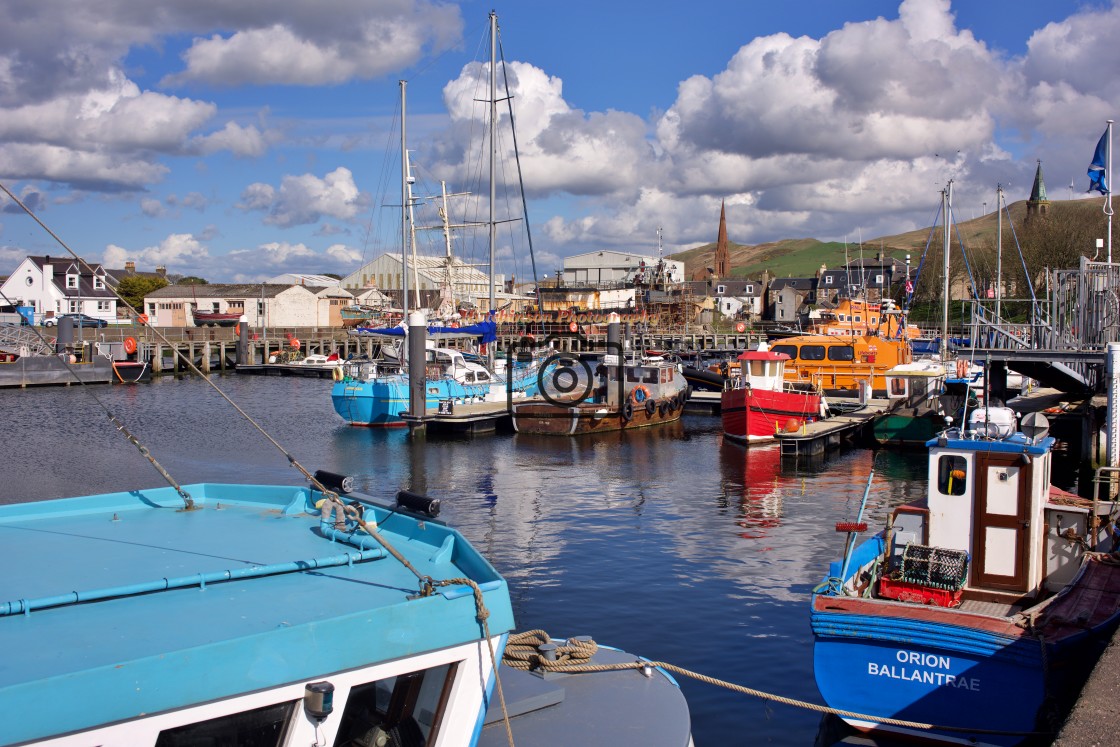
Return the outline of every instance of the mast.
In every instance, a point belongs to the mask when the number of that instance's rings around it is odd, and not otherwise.
[[[1001,184],[997,184],[997,279],[995,293],[995,315],[998,322],[1001,318],[1002,280],[1002,216],[1003,192]]]
[[[942,193],[943,231],[943,296],[944,300],[943,309],[941,354],[942,360],[948,360],[949,326],[949,294],[950,290],[949,269],[950,245],[950,218],[952,191],[952,180],[950,180],[946,188]]]
[[[418,265],[416,247],[416,230],[414,212],[415,199],[412,193],[412,185],[416,179],[411,176],[410,163],[406,153],[407,175],[406,181],[407,199],[407,218],[409,233],[409,243],[411,250],[411,256],[413,279],[413,290],[416,310],[421,310],[419,291]]]
[[[403,319],[407,320],[409,315],[408,292],[408,273],[407,256],[409,236],[408,223],[409,170],[406,141],[406,92],[407,80],[399,80],[401,103],[401,197],[402,202],[401,223],[402,303]]]
[[[494,273],[496,234],[495,207],[496,201],[496,169],[497,147],[496,128],[497,114],[496,75],[497,47],[497,16],[495,11],[489,13],[491,46],[490,67],[490,103],[489,134],[490,139],[489,188],[489,266],[488,270],[489,300],[488,312],[493,312],[496,308],[494,285]],[[488,369],[493,370],[494,360],[494,346],[487,346]]]

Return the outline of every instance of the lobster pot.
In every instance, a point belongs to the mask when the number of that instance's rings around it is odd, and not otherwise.
[[[969,557],[966,552],[922,545],[908,542],[903,552],[899,572],[902,580],[911,584],[953,591],[961,590],[967,580]]]

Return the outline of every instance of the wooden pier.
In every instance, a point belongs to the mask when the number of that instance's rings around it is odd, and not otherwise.
[[[805,424],[793,432],[784,432],[777,435],[782,457],[816,456],[859,441],[876,418],[888,410],[888,399],[871,399],[864,406],[852,411],[831,416],[825,419]]]

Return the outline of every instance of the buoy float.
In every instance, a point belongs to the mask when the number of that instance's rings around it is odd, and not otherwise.
[[[735,330],[737,333],[741,333],[745,332],[746,326],[742,321],[736,324]]]
[[[137,349],[137,343],[136,339],[130,336],[125,338],[123,342],[123,348],[126,354],[130,355],[135,353]]]
[[[298,338],[292,337],[289,343],[290,347],[294,349],[299,349],[301,346],[300,340]]]
[[[574,321],[569,324],[569,328],[570,332],[574,333],[578,332],[578,324]]]

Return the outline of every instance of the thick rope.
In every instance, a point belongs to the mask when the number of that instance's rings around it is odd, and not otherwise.
[[[1047,735],[1051,732],[991,730],[938,725],[871,715],[838,709],[766,692],[712,677],[665,662],[644,660],[626,663],[596,665],[592,664],[577,665],[547,661],[542,656],[537,664],[540,669],[557,673],[590,673],[657,668],[747,695],[824,714],[834,715],[864,721],[921,730],[930,730],[1020,736]]]

